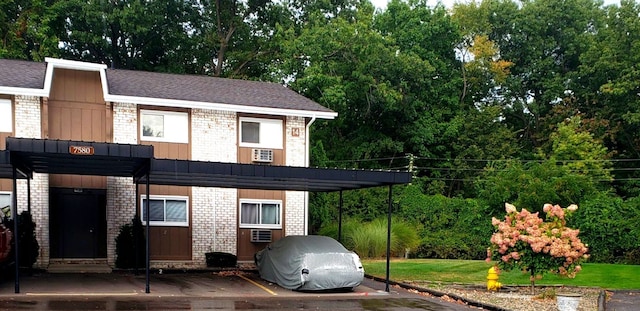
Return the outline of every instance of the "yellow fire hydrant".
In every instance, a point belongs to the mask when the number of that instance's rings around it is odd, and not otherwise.
[[[491,267],[488,271],[487,280],[487,290],[494,291],[498,290],[502,287],[502,283],[498,282],[499,277],[497,271],[495,267]]]

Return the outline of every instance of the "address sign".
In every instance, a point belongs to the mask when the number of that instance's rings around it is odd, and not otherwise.
[[[75,155],[93,155],[94,153],[94,147],[90,146],[69,146],[69,153]]]

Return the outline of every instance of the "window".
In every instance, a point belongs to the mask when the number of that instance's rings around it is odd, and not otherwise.
[[[240,226],[246,228],[262,228],[281,229],[281,201],[262,201],[242,200],[240,203]]]
[[[181,143],[188,143],[189,136],[188,121],[188,114],[184,112],[173,112],[149,110],[141,110],[140,113],[141,118],[140,127],[141,139],[148,141],[155,141]]]
[[[269,148],[282,149],[283,147],[283,121],[274,119],[242,118],[240,118],[240,146],[247,147]]]
[[[7,192],[0,192],[0,208],[1,214],[0,212],[0,217],[10,217],[11,215],[11,204],[12,206],[11,197],[11,193]]]
[[[10,133],[13,131],[12,127],[13,123],[12,104],[10,100],[0,99],[0,132],[6,132]]]
[[[188,198],[175,196],[166,196],[162,197],[158,196],[150,196],[149,215],[150,225],[163,226],[188,226]],[[142,204],[141,219],[144,225],[146,222],[146,218],[145,213],[147,204],[146,195],[145,194],[141,199]]]

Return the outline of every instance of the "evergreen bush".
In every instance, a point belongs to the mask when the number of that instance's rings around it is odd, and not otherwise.
[[[32,218],[31,214],[27,211],[24,211],[18,215],[18,226],[19,260],[20,258],[19,266],[31,269],[36,262],[39,255],[39,244],[36,238],[36,225]],[[14,228],[14,224],[12,219],[5,218],[4,222],[6,227],[13,232]],[[15,256],[15,243],[12,239],[12,249],[9,258],[13,259]],[[15,232],[14,234],[14,238],[15,240]]]
[[[146,258],[145,253],[146,248],[144,230],[142,223],[138,215],[135,215],[131,223],[127,224],[121,226],[119,234],[116,238],[116,267],[124,269],[139,268],[144,267]]]

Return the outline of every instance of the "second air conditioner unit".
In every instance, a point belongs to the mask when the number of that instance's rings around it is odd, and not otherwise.
[[[255,162],[261,162],[268,163],[273,162],[273,150],[269,149],[252,149],[252,161]]]
[[[265,242],[267,243],[272,241],[272,232],[271,230],[253,229],[251,231],[251,242]]]

